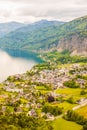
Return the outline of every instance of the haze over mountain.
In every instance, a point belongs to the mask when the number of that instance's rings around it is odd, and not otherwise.
[[[46,46],[50,45],[53,42],[51,41],[55,41],[54,38],[57,38],[57,31],[60,25],[64,24],[64,22],[51,21],[43,20],[32,24],[30,24],[25,27],[23,27],[21,28],[11,32],[4,37],[0,39],[0,43],[1,47],[9,48],[18,49],[24,49],[39,50],[41,48],[44,50]]]
[[[48,51],[51,49],[56,49],[56,47],[58,51],[62,51],[66,50],[70,51],[72,55],[74,54],[82,55],[86,55],[87,53],[87,16],[83,16],[85,17],[78,18],[70,22],[64,23],[65,22],[61,22],[49,21],[43,20],[27,26],[25,27],[23,27],[12,32],[11,32],[5,36],[6,37],[0,39],[0,46],[4,48],[19,49],[23,49],[35,51]]]
[[[13,22],[9,22],[7,23],[0,23],[0,38],[4,36],[12,31],[14,31],[19,28],[24,26],[24,24],[23,23]]]

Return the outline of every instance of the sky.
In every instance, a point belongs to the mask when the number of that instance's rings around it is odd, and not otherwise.
[[[87,0],[0,0],[0,23],[3,22],[17,21],[18,22],[26,22],[31,23],[44,19],[51,20],[66,21],[70,21],[78,17],[81,17],[87,15]]]

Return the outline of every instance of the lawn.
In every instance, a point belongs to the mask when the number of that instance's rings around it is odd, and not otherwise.
[[[44,86],[36,86],[36,89],[41,90],[46,90],[48,89]]]
[[[57,88],[56,93],[65,95],[65,100],[66,100],[70,97],[72,96],[74,99],[74,101],[76,101],[84,97],[87,97],[87,94],[83,95],[80,95],[82,89],[80,88],[66,88],[64,89],[58,89]]]
[[[65,101],[61,103],[54,102],[56,103],[49,103],[49,105],[53,106],[57,106],[61,108],[63,108],[63,112],[65,113],[66,111],[71,109],[76,106],[76,104],[72,104],[67,102],[68,101]]]
[[[86,106],[79,108],[81,109],[76,110],[77,113],[78,111],[78,113],[86,118],[87,118],[87,104]]]
[[[47,87],[43,86],[36,86],[37,91],[38,90],[43,94],[50,92],[51,90],[50,91]]]
[[[65,102],[57,104],[59,105],[57,106],[64,108],[64,112],[71,109],[77,105],[75,104],[71,104],[65,101]]]
[[[55,130],[82,130],[82,126],[77,124],[73,122],[67,121],[61,118],[60,118],[56,120],[54,120],[52,125],[54,129]]]
[[[64,111],[71,109],[75,106],[79,104],[76,104],[76,101],[84,97],[86,98],[87,96],[87,94],[83,95],[80,94],[82,90],[81,88],[66,88],[64,89],[57,89],[55,92],[59,94],[63,95],[63,100],[66,100],[63,102],[58,104],[59,107],[63,107],[64,109]],[[71,97],[73,98],[73,104],[72,104],[66,101]],[[86,89],[85,91],[87,91]]]
[[[57,88],[56,93],[69,95],[75,95],[80,94],[81,90],[80,88],[66,88],[64,89],[58,89]]]

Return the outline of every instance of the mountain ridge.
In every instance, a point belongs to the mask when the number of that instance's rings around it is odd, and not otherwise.
[[[13,21],[12,22],[2,23],[0,23],[0,38],[3,37],[9,33],[16,30],[17,29],[22,27],[26,25],[25,24]]]
[[[59,51],[67,50],[71,52],[72,56],[73,55],[75,51],[75,54],[80,55],[86,55],[87,53],[87,16],[82,17],[78,18],[77,18],[71,21],[66,23],[62,22],[48,21],[44,20],[31,24],[30,24],[25,27],[18,29],[17,30],[10,33],[3,38],[0,39],[0,43],[1,47],[16,49],[16,48],[19,49],[29,50],[36,51],[48,51],[52,49],[56,49]]]
[[[0,39],[0,43],[1,47],[3,47],[10,48],[10,47],[14,49],[14,48],[17,49],[15,48],[20,49],[20,48],[23,49],[29,49],[33,50],[35,49],[38,50],[38,48],[41,48],[41,45],[43,49],[43,45],[45,46],[44,42],[45,40],[45,43],[49,43],[48,42],[48,41],[50,38],[53,39],[53,36],[57,34],[56,33],[57,27],[58,29],[60,25],[64,23],[56,22],[55,24],[54,21],[50,21],[52,22],[48,22],[45,24],[46,23],[41,24],[43,23],[39,24],[39,22],[37,25],[37,21],[35,24],[30,24],[25,27],[23,27],[19,29],[18,29],[15,31],[11,32],[5,36],[6,37]],[[34,45],[33,48],[33,49],[32,48],[32,44]],[[41,43],[43,44],[42,46]],[[36,43],[36,47],[35,45]]]

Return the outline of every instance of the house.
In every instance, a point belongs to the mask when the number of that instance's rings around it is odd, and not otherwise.
[[[27,116],[31,116],[36,117],[37,115],[37,114],[35,110],[36,109],[31,109],[27,114]]]
[[[23,111],[22,107],[17,107],[19,108],[14,108],[14,111],[17,113],[22,113]]]
[[[41,113],[41,117],[45,116],[47,114],[43,112]]]
[[[86,83],[84,79],[79,79],[81,78],[77,79],[77,83],[81,84],[80,85],[80,88],[85,88],[85,83]]]
[[[5,112],[6,110],[6,106],[2,106],[2,112]]]
[[[54,120],[54,116],[50,113],[47,113],[46,115],[48,119]]]
[[[87,103],[87,98],[83,98],[79,100],[78,99],[76,103],[80,105],[86,103]]]

